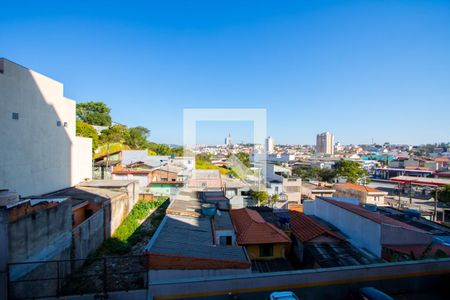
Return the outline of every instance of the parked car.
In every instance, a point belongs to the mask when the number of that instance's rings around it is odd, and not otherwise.
[[[289,291],[284,291],[280,292],[274,292],[270,294],[270,300],[299,300],[299,299],[293,292]]]

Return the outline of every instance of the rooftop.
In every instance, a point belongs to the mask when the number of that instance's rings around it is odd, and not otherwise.
[[[423,177],[407,176],[398,176],[390,179],[392,181],[408,183],[421,185],[438,186],[450,185],[450,179],[438,178],[427,178]]]
[[[348,188],[369,193],[381,193],[386,194],[388,193],[371,187],[348,182],[344,183],[339,183],[334,186],[337,188],[341,187],[346,188]]]
[[[290,239],[284,232],[273,225],[265,221],[261,215],[257,211],[245,208],[230,211],[237,233],[237,241],[239,245],[262,244],[285,243],[290,243]]]
[[[291,218],[291,228],[292,232],[299,240],[303,242],[307,242],[317,237],[324,235],[328,235],[335,238],[339,240],[345,241],[344,237],[343,237],[321,223],[314,219],[302,213],[295,211],[290,211],[289,214]]]
[[[202,267],[209,269],[232,268],[236,267],[241,268],[249,268],[250,264],[246,254],[244,248],[236,245],[216,245],[214,242],[214,237],[210,218],[204,217],[194,217],[178,215],[167,215],[154,236],[146,248],[147,253],[166,256],[171,256],[171,261],[166,264],[156,261],[152,263],[152,259],[150,259],[151,268],[160,269],[172,269],[174,264],[178,264],[179,268],[191,269],[195,269],[199,268],[195,259],[206,260],[212,260],[219,263],[219,265],[215,264],[214,267],[206,265]],[[178,260],[173,260],[177,256]]]
[[[339,198],[333,197],[318,197],[322,200],[332,204],[346,210],[365,218],[377,223],[382,224],[386,224],[403,228],[424,233],[424,231],[406,223],[402,222],[375,212],[370,211],[360,206],[352,204],[341,202],[340,203]]]

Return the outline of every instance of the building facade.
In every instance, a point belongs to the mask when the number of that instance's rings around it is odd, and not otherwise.
[[[267,154],[270,154],[274,152],[274,149],[275,143],[273,138],[269,136],[269,137],[266,138],[266,150]]]
[[[76,102],[64,97],[63,84],[43,75],[0,57],[0,135],[2,139],[2,145],[0,149],[0,189],[9,189],[15,191],[22,197],[42,194],[72,186],[92,177],[92,139],[76,136]]]
[[[334,155],[334,135],[328,132],[323,132],[325,133],[318,134],[316,138],[316,151],[321,154],[330,155]]]

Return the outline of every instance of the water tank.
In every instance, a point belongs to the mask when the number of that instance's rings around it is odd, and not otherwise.
[[[216,208],[215,204],[205,203],[201,205],[202,213],[203,215],[210,216],[214,216],[215,214]]]

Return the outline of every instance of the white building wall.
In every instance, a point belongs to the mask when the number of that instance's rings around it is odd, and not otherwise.
[[[72,186],[85,178],[92,178],[92,163],[85,164],[91,154],[90,142],[75,137],[75,102],[64,97],[62,84],[50,78],[4,59],[0,59],[0,135],[1,139],[0,156],[0,188],[10,189],[16,191],[22,196],[37,195]],[[19,120],[12,119],[13,113],[19,113]],[[57,121],[61,122],[61,126],[57,126]]]
[[[304,206],[304,212],[308,215],[314,215],[334,225],[346,235],[349,237],[351,243],[358,247],[364,248],[376,256],[381,257],[381,225],[368,219],[359,216],[346,210],[318,198],[315,199],[317,200],[308,202],[308,204]]]

